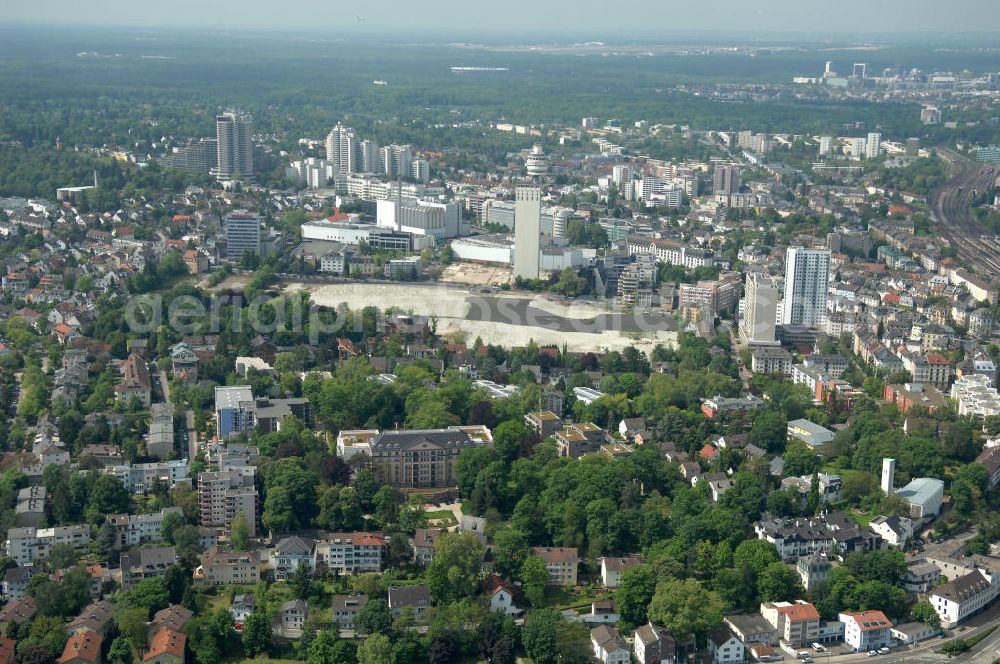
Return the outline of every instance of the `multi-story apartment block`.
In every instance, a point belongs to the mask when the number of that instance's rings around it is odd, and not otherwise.
[[[562,425],[562,419],[552,411],[538,411],[525,414],[525,421],[526,425],[538,434],[543,439],[548,437],[556,433]]]
[[[756,524],[755,531],[758,537],[774,544],[783,560],[791,562],[796,560],[800,557],[820,553],[841,557],[855,551],[862,552],[881,549],[883,544],[881,537],[876,533],[866,528],[862,528],[842,512],[831,512],[818,517],[789,519],[767,519]]]
[[[557,451],[560,456],[576,459],[584,455],[598,451],[606,439],[605,432],[593,423],[587,422],[567,426],[555,433]]]
[[[738,192],[741,187],[741,170],[739,166],[729,165],[719,165],[715,167],[713,175],[713,183],[714,193],[719,194],[730,194]]]
[[[162,526],[167,515],[172,514],[182,515],[182,510],[177,507],[167,507],[156,513],[132,515],[128,514],[116,514],[107,516],[107,522],[115,528],[118,536],[117,546],[121,548],[129,548],[149,543],[162,541]]]
[[[826,314],[829,272],[831,263],[831,251],[798,247],[790,247],[786,253],[784,292],[782,311],[782,324],[787,325],[802,325],[810,327],[818,327]]]
[[[222,113],[216,117],[216,146],[217,150],[216,165],[212,172],[220,179],[229,179],[238,173],[246,178],[252,178],[254,171],[254,154],[252,136],[252,117],[248,114],[236,110]]]
[[[258,256],[262,254],[262,244],[261,221],[259,215],[243,210],[237,210],[225,215],[226,253],[226,258],[231,261],[239,261],[245,252]]]
[[[844,641],[858,652],[870,651],[889,646],[891,642],[890,630],[894,626],[880,610],[867,610],[858,612],[841,612],[837,618],[844,623]]]
[[[987,417],[1000,414],[1000,396],[988,377],[980,374],[962,375],[952,386],[950,396],[957,402],[959,415],[969,415],[979,417]]]
[[[147,493],[153,491],[159,483],[171,488],[179,483],[190,482],[187,465],[187,458],[167,461],[142,463],[109,467],[105,470],[108,474],[118,478],[131,493]]]
[[[251,537],[255,536],[256,531],[258,495],[255,483],[255,466],[235,466],[224,470],[200,473],[198,481],[199,505],[201,525],[227,532],[236,518],[242,517],[247,523]]]
[[[545,562],[549,575],[549,583],[555,585],[576,585],[579,560],[578,549],[569,547],[531,547],[528,554],[539,556]]]
[[[137,398],[144,408],[150,408],[152,386],[149,372],[145,360],[133,352],[122,365],[123,380],[115,387],[116,401],[126,403],[133,397]]]
[[[735,309],[742,293],[742,282],[736,273],[726,273],[717,280],[713,281],[700,281],[695,284],[681,284],[679,303],[681,307],[688,305],[698,305],[715,312],[730,312]]]
[[[636,236],[628,239],[627,244],[629,253],[634,255],[651,254],[660,262],[676,265],[680,265],[690,269],[713,265],[720,260],[712,252],[697,248],[692,248],[671,240],[661,239],[652,239]]]
[[[312,414],[309,400],[302,398],[272,399],[255,399],[248,384],[238,386],[221,386],[215,388],[215,408],[219,437],[225,439],[240,433],[250,436],[256,428],[272,432],[280,430],[282,423],[286,417],[294,416],[306,423],[310,423]]]
[[[174,425],[173,418],[174,414],[173,403],[158,403],[151,405],[151,421],[146,445],[148,454],[162,460],[167,459],[174,449]]]
[[[784,602],[763,603],[760,608],[760,613],[777,631],[780,639],[795,647],[816,641],[819,634],[820,616],[815,606],[802,600],[798,600],[794,603]]]
[[[256,553],[225,550],[218,547],[212,547],[201,556],[201,563],[194,572],[194,579],[195,583],[213,586],[230,585],[254,585],[260,580],[260,564]]]
[[[1000,572],[992,571],[988,573],[977,568],[940,586],[930,592],[929,599],[940,619],[942,628],[950,629],[987,607],[1000,595]]]
[[[7,555],[21,566],[29,565],[36,560],[46,559],[52,547],[58,544],[68,544],[78,551],[83,552],[88,548],[91,540],[89,524],[73,525],[39,529],[32,527],[19,527],[9,529],[6,542]]]
[[[122,586],[127,590],[146,578],[156,578],[164,576],[167,569],[179,560],[174,546],[142,548],[124,553],[121,558]]]
[[[745,414],[760,409],[766,404],[762,399],[753,395],[748,395],[741,398],[730,398],[717,395],[715,397],[703,400],[701,410],[706,417],[713,418],[725,414]]]
[[[808,356],[803,362],[804,366],[819,371],[830,378],[839,379],[848,368],[850,363],[847,358],[839,354],[833,353],[815,353]]]
[[[954,368],[951,362],[940,353],[931,353],[925,356],[921,356],[903,352],[901,356],[903,367],[910,372],[913,383],[927,384],[942,389],[946,389],[954,373]]]
[[[792,373],[792,357],[789,352],[778,346],[754,346],[751,350],[751,370],[756,373],[774,374],[787,376]]]
[[[379,572],[382,568],[383,557],[388,540],[382,533],[366,532],[356,532],[352,533],[327,533],[316,544],[314,551],[314,566],[321,562],[331,569],[336,569],[343,573]]]
[[[492,445],[492,434],[486,426],[457,426],[446,429],[383,431],[368,439],[366,445],[376,477],[382,482],[401,488],[436,488],[455,486],[455,464],[461,451],[467,448]]]
[[[332,599],[332,622],[342,629],[354,629],[356,619],[361,610],[367,603],[369,599],[367,595],[359,594],[361,595],[334,595]]]
[[[282,539],[276,543],[274,547],[267,551],[267,566],[277,581],[289,581],[300,566],[305,565],[309,568],[314,568],[314,552],[316,541],[308,537],[290,536]]]

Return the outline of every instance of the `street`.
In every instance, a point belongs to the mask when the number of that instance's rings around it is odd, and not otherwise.
[[[189,469],[194,461],[199,451],[194,423],[194,414],[191,409],[187,409],[185,413],[185,427],[184,440],[187,444],[187,456]],[[164,401],[170,402],[170,388],[166,373],[163,369],[158,371],[160,385],[163,393]]]

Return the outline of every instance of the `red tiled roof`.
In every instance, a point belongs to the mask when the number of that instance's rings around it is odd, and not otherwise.
[[[815,606],[809,603],[805,603],[799,604],[797,603],[787,607],[777,607],[778,612],[784,614],[788,619],[793,621],[814,620],[819,620],[820,616]]]
[[[100,658],[102,638],[99,634],[89,631],[81,631],[70,636],[64,648],[63,655],[56,661],[60,664],[78,659],[90,662],[98,662]]]
[[[4,636],[0,636],[0,664],[9,664],[12,660],[17,642],[13,639]]]
[[[893,625],[882,611],[874,610],[857,612],[843,612],[844,615],[851,617],[857,622],[860,630],[864,632],[892,627]]]
[[[578,549],[566,547],[531,547],[529,552],[533,555],[537,555],[547,562],[565,562],[578,561]]]
[[[171,655],[183,660],[186,640],[186,635],[176,631],[168,627],[158,629],[151,640],[149,649],[144,655],[143,660],[148,661],[165,654]]]

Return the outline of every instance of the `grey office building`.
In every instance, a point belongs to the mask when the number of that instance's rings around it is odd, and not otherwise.
[[[226,255],[228,260],[238,260],[243,256],[244,252],[249,250],[256,255],[261,255],[261,229],[260,218],[257,214],[241,210],[226,215],[224,219],[227,244]]]

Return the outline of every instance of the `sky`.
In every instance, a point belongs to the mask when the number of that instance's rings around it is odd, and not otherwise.
[[[1000,5],[996,0],[709,0],[633,0],[620,4],[607,0],[382,0],[348,2],[340,0],[5,0],[0,3],[0,23],[64,24],[158,28],[225,29],[350,32],[423,31],[456,33],[471,41],[476,35],[502,32],[543,33],[631,34],[645,38],[688,31],[737,31],[748,37],[755,33],[788,38],[826,33],[840,38],[863,34],[989,32],[999,31]]]

